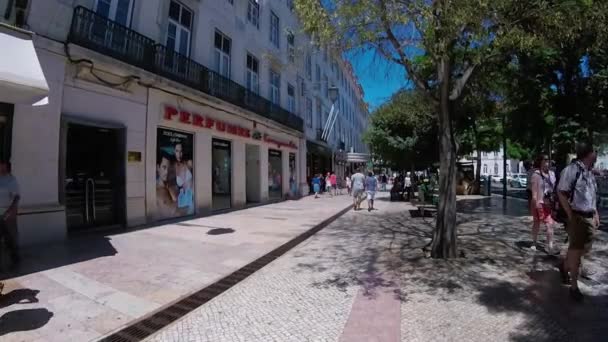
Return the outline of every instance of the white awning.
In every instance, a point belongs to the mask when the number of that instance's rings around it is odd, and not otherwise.
[[[2,53],[0,53],[0,102],[4,102],[18,104],[44,104],[49,92],[49,88],[44,75],[33,44],[31,32],[23,30],[4,24],[0,24],[0,46],[2,46]]]
[[[347,162],[352,163],[365,163],[369,161],[370,160],[370,156],[369,154],[361,153],[352,153],[352,152],[347,154]]]

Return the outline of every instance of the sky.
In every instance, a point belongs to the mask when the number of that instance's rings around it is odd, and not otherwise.
[[[405,77],[405,73],[402,66],[391,63],[376,55],[374,51],[366,50],[368,51],[356,51],[347,53],[346,57],[351,63],[365,94],[365,100],[370,106],[371,111],[389,99],[397,91],[407,85]]]

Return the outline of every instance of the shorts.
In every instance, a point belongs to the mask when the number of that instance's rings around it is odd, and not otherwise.
[[[573,212],[573,218],[566,223],[566,229],[568,233],[569,239],[569,249],[578,250],[590,250],[593,240],[595,229],[593,225],[593,218],[587,218]]]
[[[320,191],[320,185],[318,184],[313,184],[313,192],[315,193],[319,193]]]
[[[354,198],[360,199],[362,196],[364,191],[361,189],[354,189],[352,193]]]
[[[366,192],[367,194],[367,200],[374,200],[376,191],[368,191]]]
[[[532,208],[534,222],[535,221],[541,222],[545,224],[553,224],[555,223],[552,217],[552,211],[550,207],[545,205],[544,204],[542,208]]]

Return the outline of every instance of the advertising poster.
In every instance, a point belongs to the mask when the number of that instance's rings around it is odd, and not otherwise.
[[[156,192],[157,210],[159,219],[166,219],[190,215],[194,215],[194,193],[193,170],[193,149],[194,141],[192,134],[162,128],[158,128],[157,134],[156,187]]]
[[[289,180],[290,190],[291,196],[295,197],[298,193],[298,188],[296,172],[296,157],[295,153],[289,153]]]
[[[282,197],[282,156],[281,151],[269,149],[268,160],[268,177],[269,193],[269,197],[274,199]]]

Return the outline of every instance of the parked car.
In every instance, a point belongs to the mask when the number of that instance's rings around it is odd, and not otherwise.
[[[523,188],[527,187],[527,175],[522,173],[523,174],[514,174],[509,182],[510,186],[513,187]]]
[[[492,175],[491,177],[490,175],[492,182],[498,183],[502,181],[502,177],[498,175]]]

